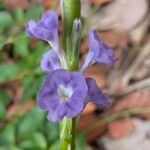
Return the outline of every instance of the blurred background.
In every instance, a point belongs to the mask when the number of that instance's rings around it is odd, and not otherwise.
[[[111,105],[107,108],[99,107],[89,103],[82,114],[78,125],[77,146],[77,150],[149,150],[150,144],[150,55],[150,21],[149,0],[82,0],[82,15],[84,26],[83,34],[80,49],[80,57],[82,62],[83,55],[87,52],[88,48],[86,34],[89,27],[93,28],[97,30],[101,39],[111,47],[115,52],[118,59],[113,67],[109,67],[102,64],[96,64],[85,71],[85,76],[94,78],[100,87],[110,95]],[[56,123],[48,122],[46,118],[46,113],[36,107],[36,94],[40,87],[44,75],[40,69],[40,60],[43,53],[49,49],[49,45],[45,42],[30,38],[26,35],[25,30],[26,23],[31,19],[37,20],[45,10],[54,9],[60,14],[59,1],[55,0],[0,0],[0,150],[57,150],[59,145],[59,125]],[[60,19],[60,35],[63,28]]]

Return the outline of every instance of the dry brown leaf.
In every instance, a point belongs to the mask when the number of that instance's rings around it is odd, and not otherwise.
[[[150,89],[142,89],[144,90],[139,90],[130,94],[125,96],[116,103],[115,106],[114,105],[110,111],[112,113],[120,111],[127,109],[137,108],[142,107],[150,107]],[[150,114],[144,114],[141,116],[146,116],[150,118]]]
[[[101,29],[101,30],[113,28],[120,29],[126,31],[132,30],[133,28],[137,26],[137,24],[141,23],[144,19],[148,11],[148,5],[147,0],[138,0],[138,3],[137,0],[115,0],[115,1],[111,3],[105,7],[101,8],[99,12],[91,18],[91,26],[96,29]]]
[[[35,104],[35,100],[31,100],[33,99],[29,100],[23,105],[22,104],[19,110],[19,114],[22,115],[28,112]]]
[[[82,2],[81,7],[81,15],[84,17],[88,17],[89,13],[90,13],[91,5],[91,0],[81,0],[81,4]]]
[[[15,103],[8,108],[7,113],[6,119],[7,117],[7,119],[11,119],[13,116],[18,115],[22,115],[29,111],[33,106],[34,105],[34,101],[32,100],[27,101],[24,105],[18,104],[20,103]]]
[[[130,80],[133,79],[134,81],[134,76],[136,76],[135,72],[136,74],[139,70],[139,68],[144,67],[143,64],[146,60],[149,60],[150,52],[150,42],[148,41],[144,44],[145,45],[138,50],[138,54],[137,56],[132,63],[133,64],[129,64],[131,65],[126,67],[129,67],[127,68],[125,73],[122,76],[122,82],[127,85]],[[148,69],[147,71],[148,76],[149,74],[149,70],[150,66],[146,66],[146,68]],[[137,51],[136,47],[135,50],[132,52],[137,52]],[[128,58],[127,59],[128,61]]]
[[[111,47],[111,48],[116,47],[120,48],[121,50],[127,46],[127,39],[128,41],[126,34],[124,32],[116,30],[106,30],[108,31],[100,32],[100,34],[99,34],[102,40]]]
[[[98,5],[99,5],[113,1],[114,0],[91,0],[93,4]]]
[[[89,113],[87,114],[81,115],[78,125],[78,131],[82,130],[82,131],[87,129],[95,122],[99,119],[98,116],[97,116],[93,113]],[[94,141],[99,137],[105,132],[106,126],[101,126],[103,127],[98,127],[94,128],[88,132],[86,134],[86,139],[88,143],[90,143]]]
[[[18,80],[14,81],[4,83],[3,87],[8,90],[8,91],[14,102],[19,102],[22,96],[23,92],[23,87],[20,81]]]
[[[84,115],[94,112],[95,108],[96,110],[96,105],[92,104],[94,103],[89,102],[86,106],[83,112],[81,113]]]
[[[50,9],[51,5],[51,0],[44,0],[44,6],[46,10]]]
[[[135,45],[139,45],[140,44],[145,40],[145,36],[147,33],[148,28],[150,23],[150,16],[148,16],[136,29],[129,32],[130,37],[132,41]]]
[[[8,121],[10,119],[17,114],[18,114],[20,108],[20,104],[16,103],[12,105],[11,105],[7,111],[6,119],[7,117]]]
[[[93,66],[88,68],[85,72],[84,74],[86,77],[90,77],[95,79],[99,87],[103,87],[107,85],[107,76],[108,78],[110,68],[107,68],[105,65],[101,64],[97,64],[93,65]]]
[[[12,10],[18,7],[20,7],[24,9],[27,9],[29,6],[30,5],[28,0],[3,0],[6,5],[7,5],[10,10]]]
[[[108,124],[108,129],[107,133],[109,137],[110,135],[110,137],[118,139],[118,138],[122,138],[130,134],[133,130],[135,126],[135,125],[133,120],[129,118],[126,118],[122,119],[113,121]]]

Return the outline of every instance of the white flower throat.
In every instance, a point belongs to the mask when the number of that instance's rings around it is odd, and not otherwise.
[[[58,90],[57,88],[57,92],[58,94],[60,99],[64,101],[67,101],[72,95],[73,91],[72,87],[69,86],[67,87],[63,85],[59,85]]]

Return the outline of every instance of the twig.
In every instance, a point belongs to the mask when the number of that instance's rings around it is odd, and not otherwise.
[[[114,97],[121,97],[133,92],[139,90],[139,89],[150,88],[150,78],[146,78],[148,79],[145,79],[134,84],[129,86],[121,91],[117,94],[114,95]]]
[[[127,83],[132,76],[133,76],[134,72],[138,67],[141,63],[142,61],[143,63],[144,58],[148,56],[149,54],[150,56],[150,50],[149,52],[150,48],[150,41],[148,41],[143,47],[140,52],[136,59],[135,60],[133,64],[131,64],[131,65],[127,70],[123,77],[122,81],[124,82],[122,83]]]
[[[140,66],[138,65],[142,64],[143,60],[149,56],[150,54],[150,41],[146,42],[144,46],[141,48],[139,49],[141,49],[139,53],[136,57],[136,59],[135,57],[133,62],[133,59],[131,64],[131,60],[127,60],[127,59],[124,61],[130,62],[130,66],[129,63],[124,64],[120,69],[121,70],[114,69],[114,70],[111,75],[109,79],[110,89],[109,88],[110,92],[110,93],[114,93],[114,89],[116,89],[116,88],[120,83],[121,81],[121,83],[124,87],[128,85],[130,79],[134,77],[133,76],[135,72],[135,70]],[[136,52],[134,49],[135,49],[135,48],[131,51]]]
[[[112,121],[126,117],[131,116],[143,114],[148,113],[150,113],[150,107],[143,107],[141,108],[137,108],[129,109],[122,111],[112,114],[109,114],[105,116],[100,120],[93,124],[88,128],[84,131],[87,133],[97,127],[103,126],[104,125]]]

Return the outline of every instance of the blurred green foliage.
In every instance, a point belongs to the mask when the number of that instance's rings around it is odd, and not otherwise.
[[[23,106],[29,99],[36,99],[36,94],[40,87],[42,83],[43,77],[44,75],[40,69],[40,61],[42,54],[50,48],[48,44],[42,41],[32,40],[26,35],[25,31],[25,27],[28,20],[33,19],[38,19],[43,11],[43,7],[39,6],[30,7],[25,12],[22,8],[17,8],[12,11],[8,11],[6,6],[0,1],[0,150],[55,150],[59,149],[59,124],[50,122],[46,118],[46,114],[35,106],[29,110],[26,114],[22,115],[17,115],[8,120],[7,116],[7,112],[10,106],[13,105],[14,101],[13,97],[8,92],[7,88],[4,88],[8,82],[13,81],[19,81],[23,87],[23,93],[21,98],[18,102]],[[84,137],[81,133],[77,138],[77,150],[85,150],[86,146],[84,142]]]
[[[36,107],[33,107],[30,111],[23,116],[17,117],[17,116],[12,119],[11,120],[11,121],[2,127],[0,129],[0,150],[14,150],[55,150],[59,149],[59,125],[56,123],[49,122],[46,118],[46,114],[41,110]],[[82,134],[81,134],[77,136],[77,150],[82,150],[86,149],[86,146],[84,142],[84,138]]]

